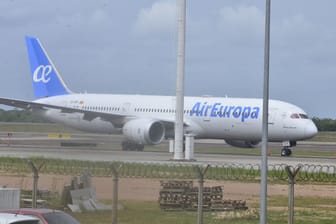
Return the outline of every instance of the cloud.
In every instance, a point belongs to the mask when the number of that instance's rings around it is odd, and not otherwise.
[[[163,35],[172,32],[176,29],[176,22],[177,14],[176,1],[171,1],[165,0],[167,1],[162,1],[154,2],[151,7],[147,8],[142,8],[138,14],[137,19],[134,25],[134,29],[135,33],[142,35],[150,35],[154,34]]]
[[[274,39],[276,44],[283,47],[292,47],[297,44],[302,45],[312,44],[308,42],[315,42],[316,40],[317,28],[312,23],[307,20],[303,14],[296,14],[283,18],[280,20],[275,22],[271,29],[273,33]]]
[[[254,40],[262,38],[264,34],[264,25],[265,23],[264,14],[261,10],[254,6],[241,5],[236,7],[231,7],[227,6],[220,9],[219,14],[219,28],[222,34],[234,41],[240,42],[250,40]]]
[[[301,13],[297,13],[283,18],[275,22],[275,23],[272,27],[272,37],[274,49],[274,52],[280,56],[280,62],[283,63],[293,64],[293,66],[298,67],[302,66],[311,71],[312,71],[312,66],[317,66],[319,70],[325,69],[327,64],[332,65],[330,58],[336,53],[334,53],[336,49],[334,46],[335,33],[330,30],[329,25],[325,24],[315,24],[309,16]],[[293,58],[299,59],[301,60],[292,60]]]

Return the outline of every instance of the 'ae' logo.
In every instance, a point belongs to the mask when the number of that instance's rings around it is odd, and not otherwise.
[[[33,81],[35,82],[39,82],[48,83],[50,80],[51,79],[50,74],[52,70],[52,69],[51,65],[39,65],[35,70],[33,74]]]

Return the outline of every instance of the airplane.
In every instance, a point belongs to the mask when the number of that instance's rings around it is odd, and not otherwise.
[[[159,144],[165,139],[174,139],[175,107],[176,96],[142,95],[126,95],[104,94],[74,93],[66,85],[38,38],[25,36],[30,65],[32,82],[36,100],[30,101],[6,98],[0,98],[0,104],[26,109],[31,111],[53,122],[60,123],[82,131],[113,134],[122,134],[124,138],[122,145],[123,150],[143,150],[145,145],[154,145]],[[250,98],[211,97],[207,96],[204,97],[184,97],[184,133],[193,135],[195,139],[222,139],[228,144],[235,147],[252,148],[260,145],[262,133],[262,99]],[[317,134],[317,128],[313,122],[301,108],[287,102],[276,100],[269,100],[269,109],[268,138],[269,142],[282,142],[281,156],[288,156],[292,154],[291,147],[296,146],[297,141],[311,138]]]

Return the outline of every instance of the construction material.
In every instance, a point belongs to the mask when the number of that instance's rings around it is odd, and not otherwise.
[[[198,194],[199,188],[193,186],[193,181],[179,181],[171,180],[169,181],[161,181],[161,188],[159,198],[159,204],[161,209],[165,211],[179,211],[183,210],[190,211],[196,211],[198,207]],[[240,200],[235,200],[223,199],[223,190],[221,186],[216,186],[212,187],[204,187],[203,196],[203,211],[222,211],[245,210],[249,208],[246,205],[246,201]]]

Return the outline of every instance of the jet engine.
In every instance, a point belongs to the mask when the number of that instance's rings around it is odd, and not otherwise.
[[[123,126],[122,131],[124,136],[129,140],[137,144],[148,145],[153,145],[161,143],[164,138],[165,134],[165,128],[162,122],[156,120],[150,119],[135,119],[129,121]]]
[[[255,148],[259,146],[260,145],[260,141],[253,141],[237,140],[225,140],[226,143],[232,146],[242,148]]]

